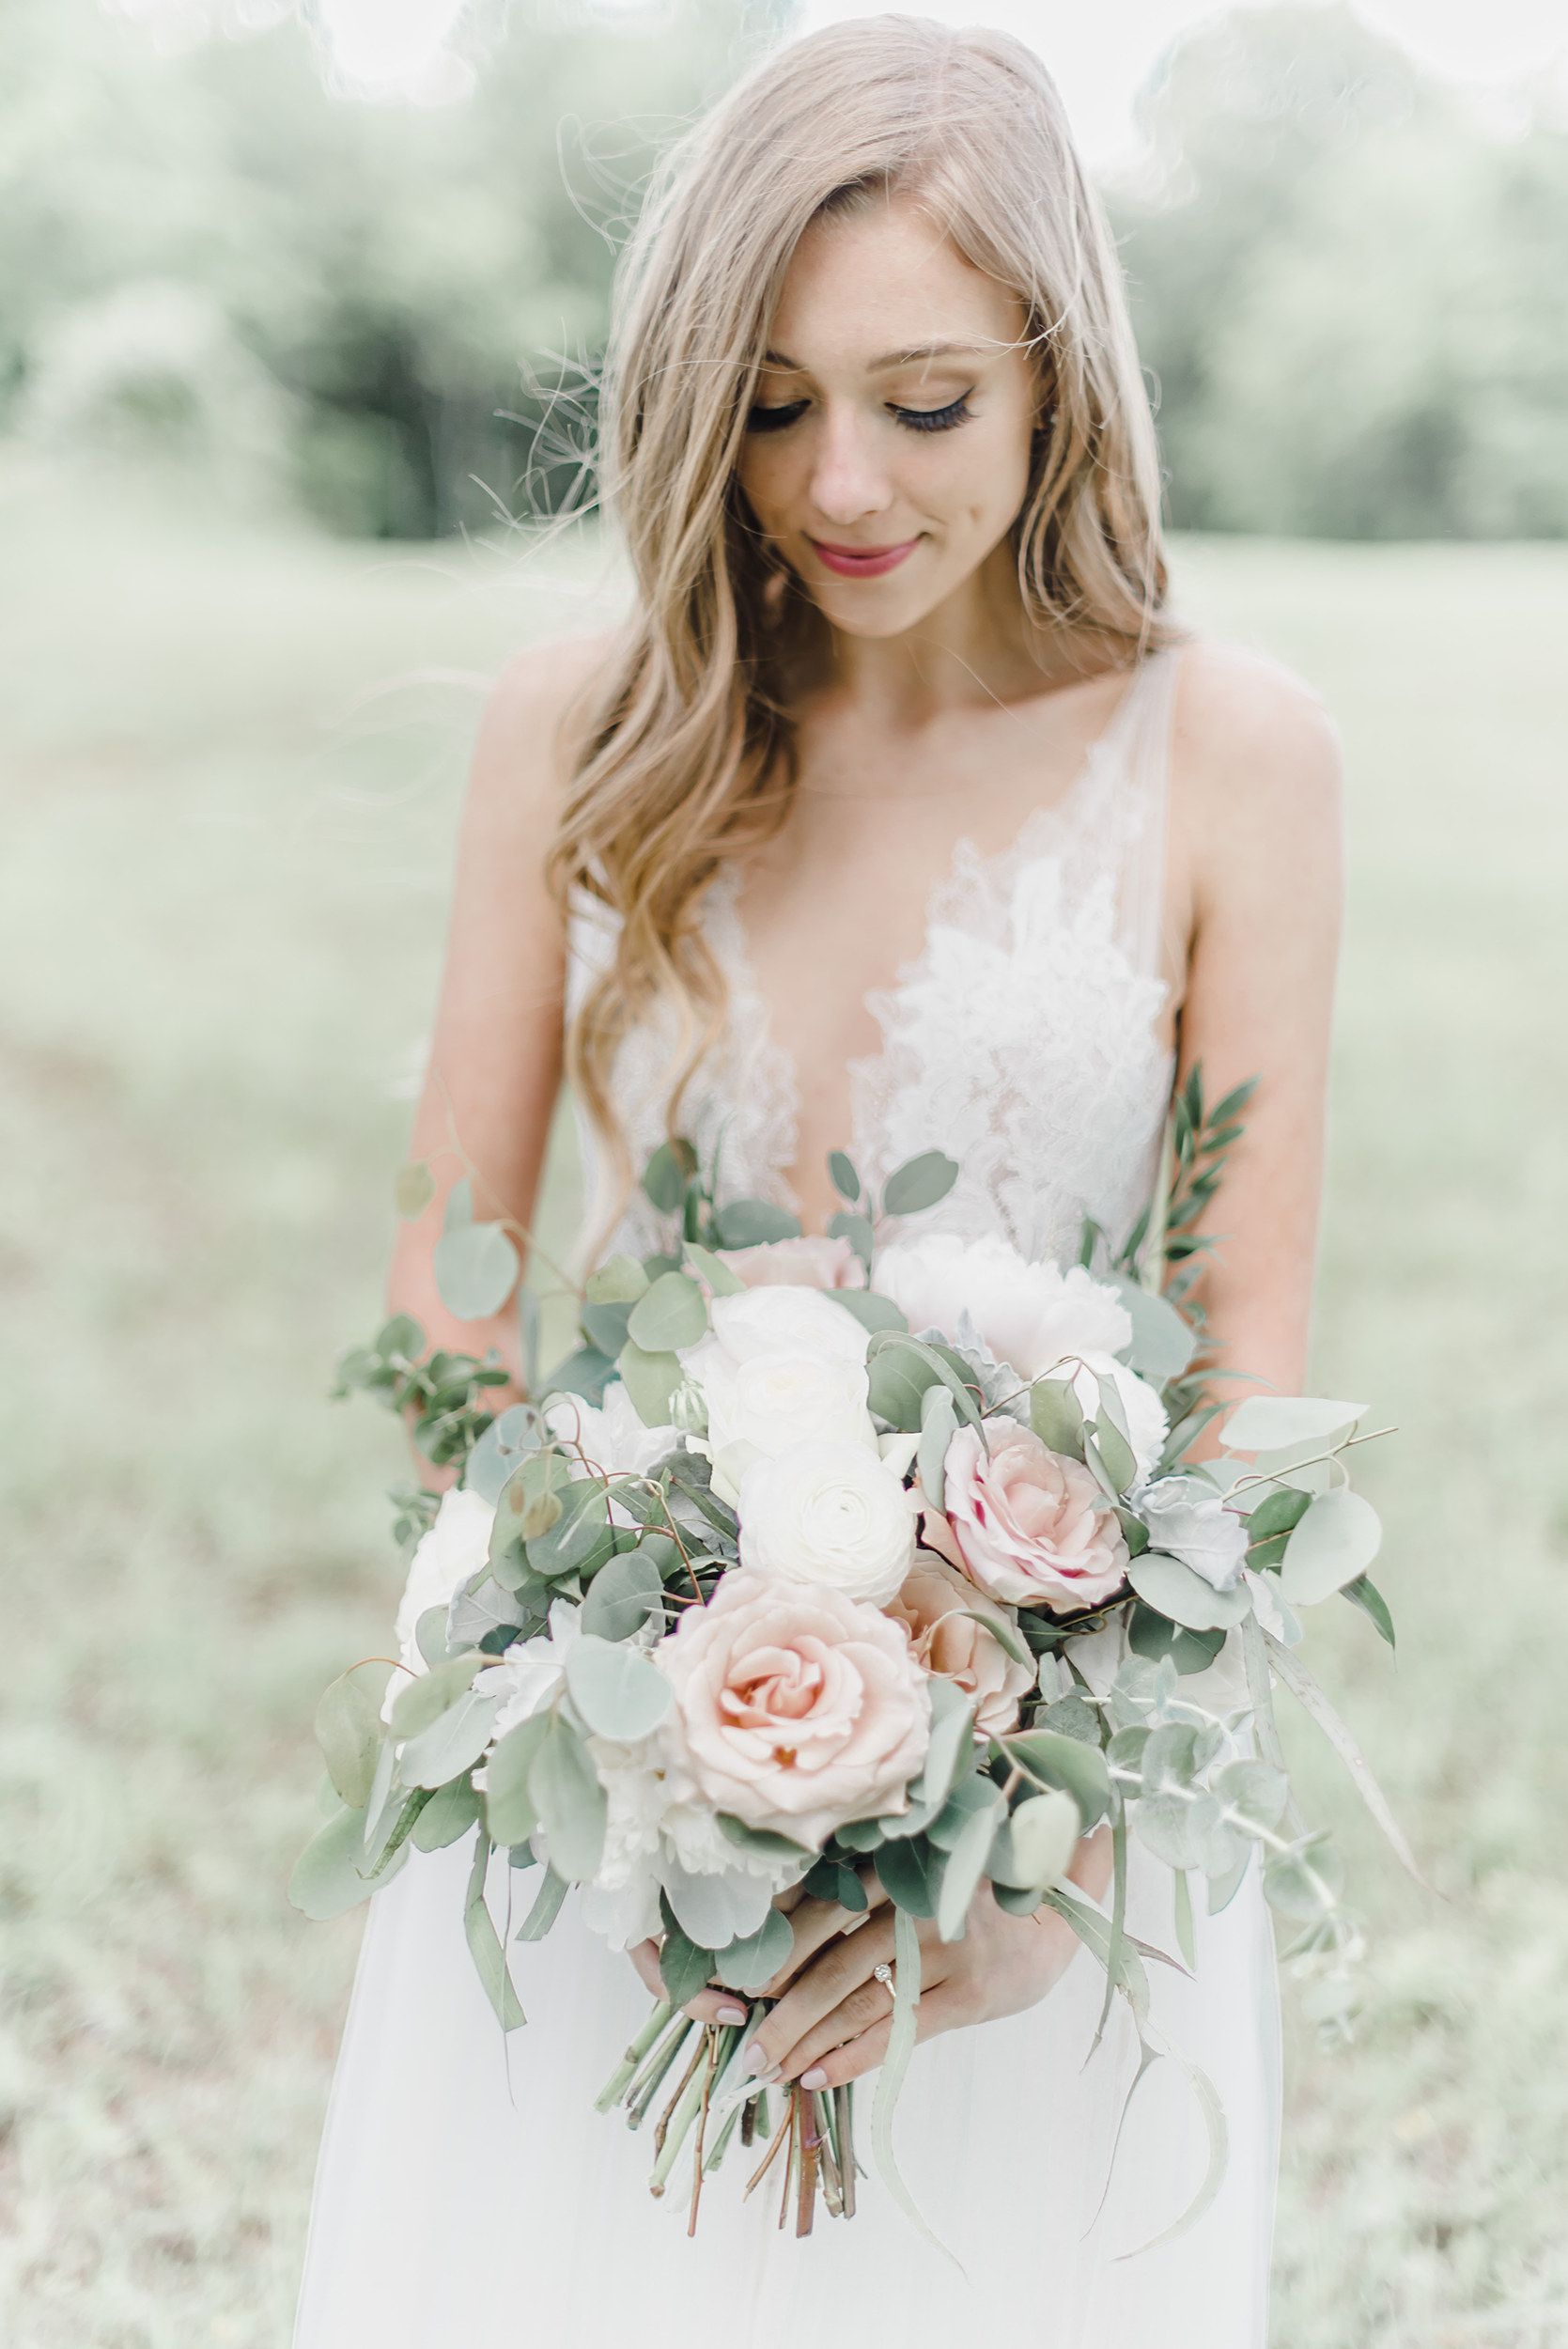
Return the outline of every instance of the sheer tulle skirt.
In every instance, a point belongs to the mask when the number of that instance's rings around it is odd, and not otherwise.
[[[1197,1978],[1151,1966],[1152,2013],[1160,2030],[1209,2075],[1225,2108],[1231,2144],[1226,2179],[1205,2217],[1173,2246],[1125,2259],[1182,2210],[1204,2170],[1205,2132],[1191,2089],[1171,2061],[1158,2062],[1138,2088],[1101,2207],[1112,2133],[1137,2059],[1130,2021],[1118,2000],[1103,2045],[1086,2062],[1104,1978],[1082,1950],[1047,1999],[1025,2014],[936,2038],[917,2048],[896,2114],[896,2150],[917,2202],[963,2271],[922,2238],[870,2175],[853,2222],[819,2217],[808,2240],[779,2227],[777,2180],[741,2201],[750,2164],[736,2145],[705,2188],[697,2236],[686,2235],[686,2193],[647,2196],[648,2138],[593,2109],[593,2097],[649,2008],[629,1962],[586,1933],[569,1900],[549,1938],[512,1952],[528,2024],[505,2043],[469,1959],[460,1921],[469,1843],[442,1852],[419,1854],[372,1904],[319,2158],[294,2349],[594,2349],[621,2341],[657,2349],[796,2349],[813,2328],[919,2349],[990,2337],[1082,2349],[1264,2349],[1279,2141],[1280,2034],[1273,1935],[1255,1864],[1224,1912],[1199,1916]],[[1133,1842],[1127,1921],[1143,1937],[1172,1950],[1169,1878]],[[498,1859],[489,1882],[492,1910],[504,1921],[508,1872]],[[860,2152],[868,2168],[871,2080],[860,2090]]]

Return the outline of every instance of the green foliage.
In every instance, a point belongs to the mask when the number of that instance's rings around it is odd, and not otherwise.
[[[1568,447],[1560,429],[1561,379],[1568,351],[1568,138],[1545,111],[1517,132],[1492,128],[1468,100],[1342,7],[1228,9],[1176,41],[1142,101],[1155,167],[1110,199],[1131,283],[1140,352],[1160,388],[1160,428],[1175,519],[1188,527],[1343,538],[1556,537],[1568,530]]]

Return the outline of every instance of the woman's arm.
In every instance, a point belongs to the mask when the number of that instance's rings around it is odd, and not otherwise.
[[[387,1311],[415,1315],[434,1346],[480,1354],[494,1346],[512,1375],[512,1387],[490,1391],[497,1410],[523,1394],[520,1344],[515,1306],[478,1322],[460,1320],[441,1302],[432,1257],[451,1188],[473,1168],[476,1218],[506,1217],[530,1225],[561,1074],[565,938],[542,873],[569,763],[569,707],[603,654],[603,636],[530,648],[512,661],[492,688],[479,721],[458,836],[444,959],[424,1085],[411,1126],[408,1155],[430,1164],[435,1194],[420,1216],[399,1224],[388,1266]],[[415,1455],[426,1486],[443,1488],[457,1474]]]
[[[1314,694],[1281,667],[1228,647],[1203,645],[1183,659],[1172,752],[1172,820],[1187,859],[1193,917],[1187,994],[1180,1019],[1177,1084],[1202,1061],[1204,1097],[1211,1105],[1248,1076],[1259,1079],[1212,1204],[1193,1228],[1216,1236],[1192,1292],[1206,1309],[1208,1344],[1199,1366],[1255,1374],[1262,1381],[1222,1377],[1210,1398],[1229,1404],[1255,1392],[1301,1392],[1306,1381],[1326,1139],[1327,1070],[1342,914],[1343,858],[1342,762],[1337,730]],[[1200,1459],[1219,1451],[1213,1422],[1193,1449]]]

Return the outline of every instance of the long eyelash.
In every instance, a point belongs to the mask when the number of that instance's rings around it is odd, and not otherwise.
[[[943,408],[934,411],[924,412],[895,408],[893,412],[900,425],[917,431],[935,431],[948,429],[968,420],[971,412],[968,404],[970,396],[967,392]]]
[[[969,420],[972,412],[968,405],[970,394],[965,393],[941,409],[927,412],[894,407],[892,412],[899,425],[907,429],[927,432],[949,429]],[[747,428],[760,433],[782,430],[798,419],[809,403],[802,400],[772,407],[753,406],[747,415]]]

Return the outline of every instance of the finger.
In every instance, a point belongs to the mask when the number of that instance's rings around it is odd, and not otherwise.
[[[892,2014],[820,2057],[800,2077],[800,2086],[812,2091],[830,2091],[858,2078],[880,2064],[885,2057],[892,2031]],[[942,1983],[927,1993],[924,1988],[915,2007],[915,2036],[917,2043],[963,2023],[964,2015],[961,2000],[949,1985]]]
[[[860,1876],[867,1896],[867,1907],[851,1911],[840,1903],[809,1896],[799,1904],[791,1917],[792,1951],[761,1993],[768,1998],[779,1998],[806,1964],[837,1935],[846,1936],[864,1926],[876,1907],[885,1903],[888,1897],[870,1871],[863,1871]]]
[[[752,2073],[771,2078],[800,2039],[856,1989],[871,1979],[877,1964],[890,1961],[893,1946],[893,1921],[890,1906],[883,1906],[853,1936],[833,1938],[808,1963],[767,2015],[748,2046],[745,2059]]]

